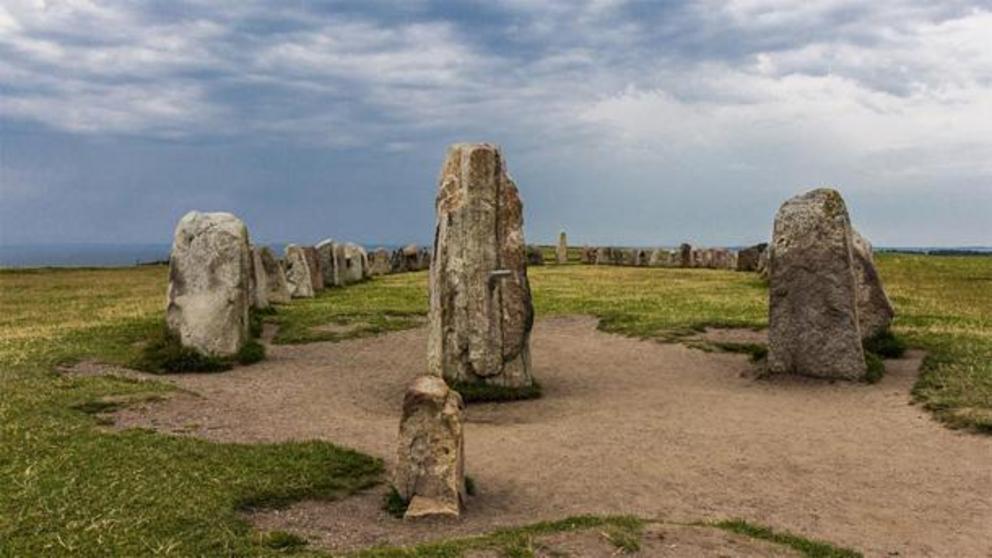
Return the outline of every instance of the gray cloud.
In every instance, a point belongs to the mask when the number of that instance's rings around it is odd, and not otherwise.
[[[184,1],[160,5],[120,2],[10,0],[0,7],[0,115],[4,128],[3,217],[2,240],[39,236],[22,216],[45,207],[38,199],[92,198],[46,239],[108,240],[100,214],[128,215],[116,227],[137,240],[164,238],[176,213],[191,205],[220,204],[254,216],[253,229],[277,239],[321,234],[328,226],[306,206],[314,199],[338,204],[333,228],[360,240],[429,239],[432,183],[445,143],[486,138],[503,143],[528,201],[528,234],[549,239],[560,225],[578,229],[572,237],[593,242],[660,243],[691,237],[716,244],[763,238],[776,203],[805,186],[830,182],[840,185],[855,207],[873,208],[866,218],[887,225],[874,231],[881,243],[988,242],[992,230],[967,209],[992,202],[992,6],[982,2],[741,0],[680,2],[600,1],[414,2],[332,2],[289,4]],[[917,214],[913,200],[933,204],[932,227],[898,227],[888,213]],[[183,201],[151,221],[163,188]],[[389,225],[370,233],[361,210],[382,214]],[[36,148],[65,156],[56,162],[28,156]],[[129,157],[126,177],[103,166],[119,164]],[[46,210],[69,213],[69,208],[52,202]]]

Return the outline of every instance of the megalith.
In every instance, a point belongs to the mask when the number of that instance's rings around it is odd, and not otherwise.
[[[533,321],[533,309],[525,259],[522,204],[515,184],[507,173],[504,159],[498,147],[488,144],[458,144],[449,148],[441,173],[436,206],[437,215],[434,251],[429,273],[430,296],[428,358],[429,371],[453,382],[483,383],[508,387],[524,387],[532,384],[529,348],[529,339]]]
[[[792,373],[825,378],[860,379],[865,375],[866,366],[859,326],[856,277],[852,255],[852,232],[846,205],[837,190],[820,188],[789,199],[780,208],[775,218],[770,257],[770,293],[768,366],[771,373]]]
[[[857,230],[852,228],[852,253],[857,284],[857,295],[859,326],[862,338],[866,339],[887,331],[895,314],[894,309],[884,289],[874,263],[872,245]]]
[[[758,270],[759,261],[762,253],[767,246],[767,243],[760,243],[738,251],[737,264],[736,269],[739,271],[747,271],[754,272]]]
[[[288,303],[291,298],[284,269],[270,248],[266,246],[257,248],[258,259],[265,277],[267,292],[267,300],[271,303]]]
[[[285,273],[290,294],[292,298],[311,298],[315,296],[313,285],[313,280],[306,253],[303,247],[294,244],[290,244],[285,247],[284,261]]]
[[[250,258],[250,303],[252,308],[259,309],[266,309],[270,307],[268,296],[268,279],[261,261],[259,249],[251,244],[250,249],[251,260]]]
[[[182,345],[213,356],[230,356],[236,354],[249,339],[249,290],[251,258],[248,231],[242,221],[228,213],[204,213],[192,211],[181,218],[175,230],[170,258],[169,281],[167,292],[166,322],[169,330],[178,337]]]
[[[343,285],[358,283],[362,281],[368,277],[368,258],[367,253],[364,248],[353,243],[348,242],[338,246],[340,247],[339,254],[341,259],[342,265],[340,274]]]
[[[693,249],[691,245],[687,243],[684,243],[680,245],[678,252],[678,266],[685,268],[693,267]]]
[[[596,249],[592,247],[586,246],[582,246],[580,253],[580,263],[585,264],[594,264],[596,259]]]
[[[324,289],[325,285],[317,249],[313,246],[304,246],[303,248],[310,274],[312,287],[315,293]]]
[[[556,247],[556,264],[563,264],[567,263],[568,258],[567,251],[567,236],[565,231],[561,231],[559,237],[558,243]]]
[[[399,432],[399,440],[394,485],[398,493],[408,504],[404,518],[409,519],[428,517],[459,518],[466,496],[464,473],[464,449],[462,419],[463,403],[459,394],[448,386],[442,377],[425,374],[415,379],[405,393]]]
[[[341,282],[339,270],[340,268],[340,263],[337,256],[336,244],[333,240],[328,238],[320,242],[315,246],[325,287],[340,286]]]
[[[596,249],[595,264],[598,265],[610,265],[612,262],[612,255],[610,247],[600,247]]]
[[[369,253],[369,274],[372,276],[386,275],[392,272],[391,257],[391,253],[384,248],[379,248]]]

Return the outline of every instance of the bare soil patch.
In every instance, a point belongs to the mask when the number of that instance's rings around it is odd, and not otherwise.
[[[598,332],[592,318],[557,318],[537,322],[532,343],[535,374],[545,389],[540,400],[470,406],[466,431],[467,470],[479,486],[462,521],[455,524],[407,524],[380,511],[381,490],[336,502],[303,502],[284,510],[261,512],[251,518],[261,528],[297,531],[325,548],[340,550],[376,544],[404,544],[583,514],[628,514],[677,522],[738,517],[861,550],[869,555],[936,556],[987,556],[992,554],[992,438],[945,429],[908,400],[922,355],[887,362],[888,373],[878,384],[752,379],[746,355],[696,351],[680,345],[644,341]],[[412,377],[424,372],[425,332],[424,328],[368,338],[332,343],[270,347],[267,361],[219,374],[171,376],[170,380],[200,396],[180,394],[165,401],[117,413],[119,427],[140,426],[221,441],[249,442],[324,439],[393,461],[403,390]]]
[[[696,335],[690,337],[690,339],[718,343],[755,344],[767,344],[767,330],[757,330],[742,328],[716,328],[708,327],[702,332]]]

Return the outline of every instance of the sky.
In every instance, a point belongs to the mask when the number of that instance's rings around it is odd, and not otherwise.
[[[169,242],[177,220],[188,210],[229,211],[244,219],[255,242],[313,242],[329,237],[371,244],[427,243],[432,239],[438,173],[448,145],[466,140],[499,143],[523,198],[528,242],[552,242],[563,228],[573,243],[644,245],[742,245],[766,240],[781,202],[812,187],[833,186],[843,193],[855,226],[878,246],[992,245],[992,1],[831,0],[625,1],[620,0],[332,1],[172,0],[168,1],[0,0],[0,244],[83,242],[132,243]]]

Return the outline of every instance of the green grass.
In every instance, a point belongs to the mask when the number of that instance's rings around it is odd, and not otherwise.
[[[465,404],[480,403],[505,402],[536,399],[541,397],[542,391],[540,383],[535,380],[531,385],[522,387],[509,387],[479,383],[457,382],[451,383],[450,387],[460,394]]]
[[[402,518],[408,509],[409,503],[399,492],[394,486],[391,486],[389,490],[384,497],[382,507],[388,514],[396,518]]]
[[[787,533],[775,531],[767,527],[753,524],[739,519],[718,522],[711,525],[731,532],[787,546],[801,553],[806,558],[861,558],[862,554],[852,550],[838,547],[826,542],[813,540]]]
[[[237,513],[246,507],[284,505],[301,498],[336,498],[381,480],[381,462],[327,443],[219,444],[137,430],[114,433],[103,430],[101,417],[118,405],[169,395],[170,385],[117,378],[63,376],[53,372],[57,364],[87,359],[122,365],[132,363],[161,329],[167,272],[163,266],[143,266],[129,269],[0,270],[0,545],[10,555],[93,555],[112,549],[119,555],[148,555],[156,552],[180,555],[263,555],[283,552],[263,544]],[[948,425],[992,434],[992,287],[992,258],[879,254],[879,269],[898,314],[893,327],[897,340],[929,352],[912,396]],[[601,318],[600,328],[608,332],[661,340],[681,340],[707,326],[763,328],[767,323],[767,288],[752,274],[713,270],[550,265],[529,270],[538,317],[587,313]],[[285,305],[263,318],[281,325],[276,342],[289,343],[340,339],[408,328],[422,323],[427,309],[426,272],[388,276]],[[379,549],[364,556],[449,556],[469,543],[454,541],[414,554]],[[520,530],[493,534],[494,540],[523,541]],[[578,525],[603,525],[603,518],[571,520]],[[330,323],[347,330],[320,330]]]

